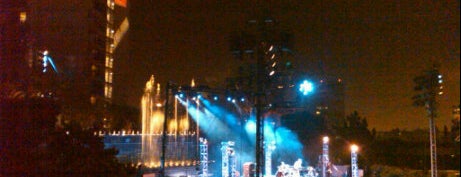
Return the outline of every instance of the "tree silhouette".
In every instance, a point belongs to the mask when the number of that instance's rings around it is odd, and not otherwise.
[[[91,130],[84,130],[76,123],[72,122],[62,127],[56,126],[56,117],[59,113],[59,107],[54,100],[43,98],[30,98],[28,99],[6,99],[0,100],[0,117],[1,133],[0,150],[1,154],[0,167],[0,176],[71,176],[126,176],[124,169],[114,156],[118,152],[114,149],[105,149],[101,137],[95,136]]]

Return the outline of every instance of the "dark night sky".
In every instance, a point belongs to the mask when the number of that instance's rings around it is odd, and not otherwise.
[[[328,75],[341,77],[346,85],[346,114],[356,110],[368,120],[370,127],[380,130],[387,130],[398,127],[406,129],[427,128],[428,124],[423,108],[413,108],[411,98],[414,94],[412,78],[428,67],[434,61],[441,61],[445,84],[445,93],[440,100],[440,115],[437,121],[437,126],[450,125],[451,107],[460,103],[460,88],[459,1],[389,1],[385,0],[367,1],[348,0],[342,1],[287,1],[266,1],[266,7],[283,28],[293,32],[295,39],[295,51],[304,58],[293,62],[298,69],[305,70],[317,66],[320,60],[323,64],[323,69]],[[193,0],[183,1],[172,1],[132,0],[129,11],[131,24],[128,38],[119,49],[115,63],[115,87],[114,91],[116,102],[123,102],[133,106],[138,106],[144,85],[151,74],[155,75],[158,81],[164,83],[169,80],[179,83],[189,83],[192,77],[202,84],[213,84],[228,75],[232,64],[236,63],[229,50],[229,38],[232,32],[242,29],[246,21],[253,18],[254,9],[261,10],[262,5],[249,4],[245,0],[222,1],[218,2]]]

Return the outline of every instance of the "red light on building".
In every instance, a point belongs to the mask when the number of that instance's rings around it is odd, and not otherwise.
[[[115,0],[115,4],[119,6],[125,7],[126,9],[127,4],[127,0]]]

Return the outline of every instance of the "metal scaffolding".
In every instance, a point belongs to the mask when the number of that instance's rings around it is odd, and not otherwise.
[[[201,173],[200,177],[207,177],[208,175],[208,143],[206,139],[202,138],[200,138],[200,157]]]
[[[235,144],[233,141],[229,141],[227,142],[223,142],[221,143],[222,147],[221,146],[222,156],[222,177],[234,177],[236,172],[236,163],[235,152],[234,148]]]

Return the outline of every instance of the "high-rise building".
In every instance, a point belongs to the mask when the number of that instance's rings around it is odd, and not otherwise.
[[[258,23],[256,20],[249,20],[245,29],[231,37],[231,51],[236,57],[240,59],[240,64],[236,65],[234,69],[234,75],[226,79],[226,86],[228,90],[242,92],[253,96],[257,91],[258,84],[263,88],[265,104],[277,114],[282,115],[303,111],[307,111],[318,116],[325,117],[329,122],[334,123],[336,119],[345,117],[344,88],[343,81],[336,77],[325,77],[326,73],[321,73],[317,71],[303,71],[296,69],[292,62],[301,57],[293,50],[293,36],[289,33],[280,30],[272,18],[266,18]],[[309,80],[313,85],[313,92],[307,95],[301,94],[299,90],[300,83],[305,80]],[[257,80],[258,72],[259,76],[264,78]]]
[[[308,112],[314,115],[323,117],[326,121],[326,125],[330,126],[337,123],[339,119],[345,118],[345,87],[342,79],[335,77],[320,76],[313,73],[308,74],[295,69],[291,62],[289,57],[284,58],[279,58],[280,66],[276,68],[275,72],[265,86],[265,99],[272,112],[281,116],[298,112]],[[251,70],[252,66],[251,63],[242,63],[243,73],[240,69],[235,76],[227,79],[227,85],[229,90],[237,90],[250,93],[255,89],[252,89],[256,84],[253,76],[255,71]],[[305,79],[312,83],[313,87],[312,93],[305,95],[299,91],[300,85]]]
[[[335,124],[338,120],[345,117],[345,103],[344,86],[343,82],[340,78],[321,76],[311,74],[307,74],[293,69],[287,69],[284,71],[278,72],[271,83],[269,99],[272,107],[278,115],[283,115],[298,112],[308,112],[314,115],[325,118],[327,125]],[[300,86],[305,80],[312,83],[312,92],[305,95],[300,91]],[[289,67],[292,67],[288,61]]]
[[[122,21],[116,19],[116,12],[126,8],[126,1],[102,0],[71,1],[53,0],[46,1],[32,0],[23,1],[7,0],[1,3],[2,12],[0,24],[1,38],[1,50],[0,54],[1,62],[1,75],[0,79],[25,85],[17,88],[21,90],[27,90],[33,95],[53,94],[57,97],[62,105],[61,109],[63,120],[75,120],[81,123],[83,127],[88,127],[110,128],[110,116],[108,112],[112,98],[113,69],[115,42],[119,42],[122,36],[118,35],[118,40],[113,39],[117,36],[116,29]],[[52,70],[45,67],[51,67],[45,63],[44,53],[54,62],[56,69]]]
[[[25,91],[27,87],[26,80],[28,64],[26,60],[27,50],[28,45],[27,34],[28,29],[26,23],[28,19],[27,13],[26,2],[25,0],[2,0],[0,3],[0,84],[0,97],[13,97],[18,89],[14,89],[18,87]]]

